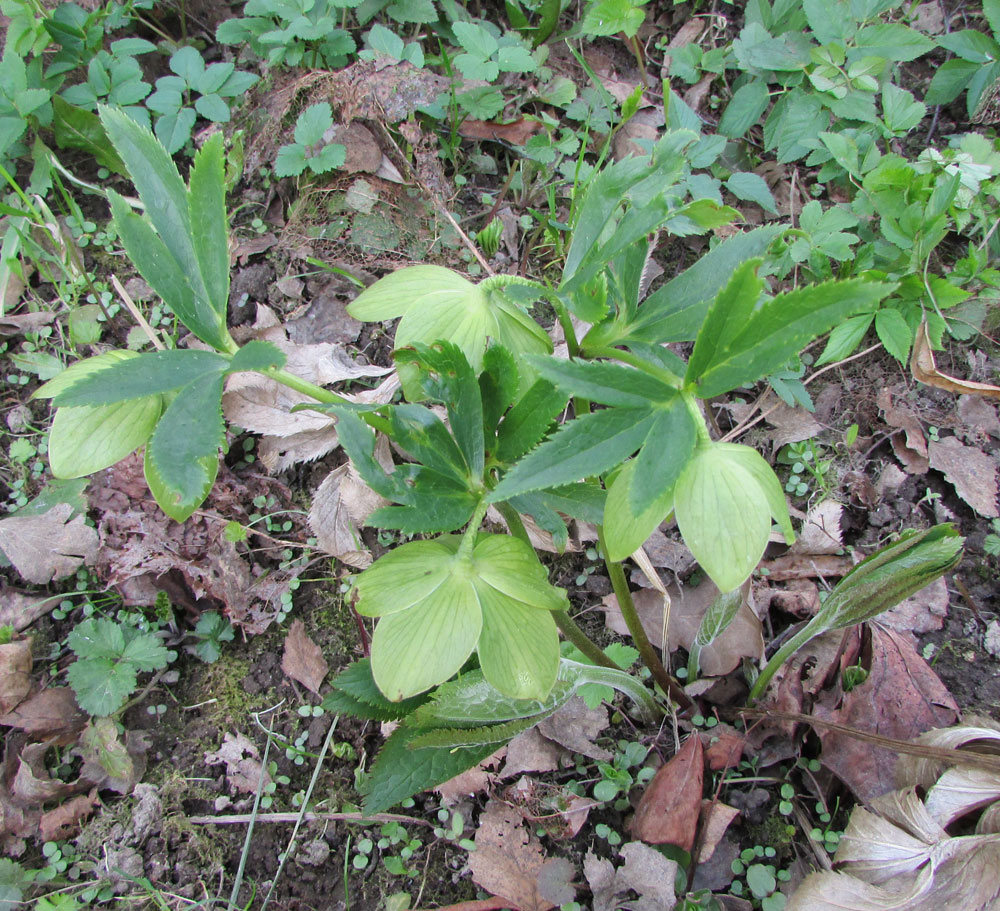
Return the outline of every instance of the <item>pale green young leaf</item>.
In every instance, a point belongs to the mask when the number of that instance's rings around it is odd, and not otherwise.
[[[294,131],[295,142],[305,147],[315,145],[321,141],[325,132],[333,126],[332,112],[330,104],[326,102],[321,102],[309,106],[298,116]]]
[[[218,453],[225,439],[221,405],[224,378],[219,374],[194,381],[179,391],[164,412],[150,440],[146,454],[158,480],[176,505],[183,510],[188,504],[200,505],[210,489],[217,471]]]
[[[130,663],[139,671],[149,672],[166,667],[170,659],[170,653],[156,633],[144,632],[132,627],[127,627],[125,635],[126,642],[120,660]]]
[[[218,378],[220,383],[222,374],[230,361],[217,353],[196,350],[168,349],[144,354],[114,363],[79,378],[68,388],[55,395],[53,402],[57,407],[112,404],[116,402],[174,391],[193,382]]]
[[[207,295],[207,302],[217,316],[220,334],[225,331],[230,282],[228,221],[226,212],[223,134],[217,131],[204,144],[196,155],[190,171],[188,199],[193,242],[200,273]]]
[[[645,503],[633,508],[632,502],[635,498],[632,493],[636,469],[636,460],[631,460],[624,465],[612,482],[608,491],[603,516],[603,526],[609,559],[619,562],[626,559],[640,547],[674,509],[674,486],[667,488]]]
[[[379,617],[413,608],[436,592],[451,576],[452,564],[460,539],[453,535],[424,541],[416,541],[397,547],[378,559],[354,580],[359,597],[356,609],[361,616]]]
[[[79,478],[110,467],[146,443],[153,431],[162,411],[162,396],[149,396],[109,405],[58,408],[55,413],[49,435],[48,457],[53,475],[58,478]]]
[[[729,335],[726,345],[717,347],[712,358],[697,374],[697,392],[700,397],[710,398],[760,378],[799,352],[807,343],[855,313],[872,308],[894,289],[895,285],[853,280],[832,281],[782,294],[762,304],[744,324],[736,335]]]
[[[726,188],[739,199],[755,203],[765,210],[774,214],[778,214],[777,207],[772,193],[765,180],[757,174],[750,172],[736,172],[731,175],[726,182]]]
[[[490,495],[490,502],[498,502],[526,492],[564,485],[607,471],[635,452],[640,447],[655,419],[655,414],[648,408],[614,408],[583,415],[564,425],[554,434],[516,463]]]
[[[349,315],[361,321],[386,321],[402,316],[411,309],[421,310],[442,300],[451,303],[456,310],[463,308],[466,301],[475,298],[476,286],[455,271],[435,265],[421,265],[400,269],[380,279],[360,294],[347,308]]]
[[[739,586],[756,568],[768,543],[771,525],[768,504],[754,477],[717,445],[708,445],[698,449],[679,479],[675,488],[674,506],[677,523],[685,542],[702,568],[722,591],[729,591]]]
[[[1000,37],[1000,0],[983,0],[982,8],[990,28],[994,36]]]
[[[121,707],[137,687],[137,672],[135,667],[127,662],[117,662],[104,658],[76,660],[67,670],[67,679],[75,694],[77,702],[86,713],[98,717],[110,716]]]
[[[207,497],[215,481],[220,461],[217,456],[203,458],[198,461],[205,480],[202,490],[187,500],[182,500],[175,489],[168,487],[160,476],[151,459],[149,446],[147,445],[144,454],[144,476],[149,489],[160,508],[169,517],[180,523],[186,521]]]
[[[372,670],[376,683],[390,701],[397,701],[418,694],[445,681],[459,670],[476,647],[483,624],[483,612],[471,581],[460,577],[452,570],[443,584],[430,595],[411,608],[383,616],[376,626],[371,645]]]
[[[787,543],[792,544],[795,539],[794,529],[791,524],[786,498],[780,481],[767,461],[754,449],[746,445],[727,443],[716,443],[715,448],[731,461],[738,465],[754,479],[774,521],[778,524]]]
[[[298,176],[306,169],[307,161],[304,147],[297,144],[285,144],[278,149],[274,164],[274,174],[279,177]]]
[[[483,623],[478,647],[480,663],[487,680],[500,691],[515,698],[530,699],[544,699],[550,692],[555,682],[559,661],[559,638],[555,622],[550,613],[506,595],[485,581],[474,585],[482,611]],[[553,588],[543,579],[545,590],[562,595],[559,610],[569,607],[564,590]]]
[[[935,49],[935,42],[925,35],[900,23],[876,23],[862,28],[856,35],[856,49],[854,53],[858,58],[871,56],[875,56],[898,62],[909,62]]]
[[[89,618],[74,626],[67,638],[67,643],[73,652],[80,658],[118,660],[123,654],[125,647],[125,637],[122,627],[113,621],[103,618]]]
[[[532,548],[524,542],[514,537],[499,535],[480,535],[473,552],[473,560],[477,578],[506,597],[540,611],[568,610],[569,604],[565,590],[550,585],[546,571]]]

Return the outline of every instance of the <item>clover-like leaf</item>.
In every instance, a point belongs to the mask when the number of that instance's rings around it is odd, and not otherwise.
[[[371,649],[372,672],[379,689],[393,702],[418,694],[448,679],[460,669],[475,648],[488,682],[505,694],[516,698],[544,699],[555,682],[559,659],[557,630],[549,611],[568,608],[566,593],[549,585],[545,571],[529,545],[507,536],[480,535],[471,549],[458,535],[406,544],[385,555],[357,578],[359,614],[382,617],[376,628]]]

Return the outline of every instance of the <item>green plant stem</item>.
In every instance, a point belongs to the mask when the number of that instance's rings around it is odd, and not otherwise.
[[[649,669],[657,685],[675,701],[684,708],[693,708],[693,703],[678,683],[667,671],[649,640],[639,618],[621,563],[607,559],[607,548],[602,527],[598,525],[599,544],[618,604],[635,645],[645,666]]]
[[[520,516],[514,507],[508,502],[495,503],[495,507],[505,521],[512,536],[521,540],[533,548],[534,546],[531,541],[530,537]]]
[[[332,404],[348,404],[348,400],[333,392],[301,378],[280,368],[273,367],[263,372],[268,377],[280,383],[320,402]]]
[[[585,352],[586,356],[595,358],[600,357],[617,360],[630,365],[659,380],[672,388],[680,390],[683,388],[683,380],[671,372],[655,365],[629,351],[617,348],[600,346]]]
[[[558,628],[571,643],[591,661],[599,666],[619,670],[618,666],[587,636],[575,621],[566,611],[553,611],[552,614]]]
[[[551,290],[545,295],[553,307],[564,333],[570,357],[574,358],[580,356],[580,348],[569,312],[565,304],[555,291]]]

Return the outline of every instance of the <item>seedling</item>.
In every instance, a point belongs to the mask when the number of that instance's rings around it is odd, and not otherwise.
[[[294,131],[295,143],[283,145],[279,150],[274,165],[274,173],[280,177],[301,175],[306,169],[316,175],[340,168],[345,163],[346,147],[337,143],[324,144],[324,134],[334,126],[330,104],[323,102],[307,107],[298,117]]]

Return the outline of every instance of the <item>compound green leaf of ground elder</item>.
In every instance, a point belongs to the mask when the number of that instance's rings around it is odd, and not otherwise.
[[[402,545],[377,561],[356,580],[359,614],[380,617],[371,646],[372,672],[379,689],[392,701],[414,696],[446,680],[459,670],[474,649],[479,648],[481,665],[490,683],[509,697],[543,699],[552,688],[558,664],[558,639],[550,611],[568,607],[565,593],[549,584],[543,567],[529,546],[511,537],[482,535],[469,553],[459,550],[462,537],[452,536]]]
[[[771,529],[770,508],[766,494],[754,476],[719,443],[700,446],[676,483],[674,503],[676,519],[684,541],[703,569],[724,593],[740,585],[755,569],[765,550]]]

